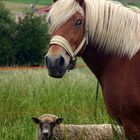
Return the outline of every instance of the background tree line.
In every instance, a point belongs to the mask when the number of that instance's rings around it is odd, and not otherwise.
[[[41,16],[34,16],[31,14],[26,14],[25,18],[18,23],[15,22],[15,20],[11,14],[4,6],[0,1],[0,66],[4,66],[23,65],[29,65],[33,66],[42,65],[44,60],[44,56],[47,50],[48,40],[49,42],[49,37],[47,31],[47,24],[45,21],[45,17]]]

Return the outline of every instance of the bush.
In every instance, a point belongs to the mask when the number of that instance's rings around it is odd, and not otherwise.
[[[43,61],[44,64],[44,56],[46,52],[49,39],[49,37],[47,33],[47,25],[45,21],[45,17],[41,17],[30,15],[32,14],[27,14],[24,19],[19,22],[20,23],[15,23],[14,18],[13,20],[11,14],[7,9],[6,10],[4,6],[0,1],[0,66],[22,65],[30,65],[34,66],[41,65]]]
[[[42,63],[44,60],[44,56],[46,52],[47,46],[49,39],[49,37],[47,33],[47,25],[45,21],[45,17],[41,17],[35,16],[28,14],[30,15],[26,15],[24,19],[18,24],[17,25],[15,37],[16,55],[16,64],[21,65],[32,65],[34,66],[42,64]]]
[[[14,58],[15,54],[13,42],[13,34],[15,30],[15,23],[13,19],[12,20],[10,12],[6,9],[5,9],[4,5],[0,2],[0,66],[9,65],[10,65],[14,64],[15,56]]]

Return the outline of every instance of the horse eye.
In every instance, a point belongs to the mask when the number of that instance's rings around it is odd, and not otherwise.
[[[75,24],[75,26],[80,26],[82,23],[82,19],[78,19]]]

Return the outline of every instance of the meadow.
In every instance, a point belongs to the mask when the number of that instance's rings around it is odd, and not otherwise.
[[[20,3],[24,3],[28,4],[33,3],[37,4],[46,5],[50,4],[54,1],[52,0],[3,0],[6,1]]]
[[[96,80],[94,76],[87,67],[81,67],[69,72],[61,79],[54,79],[49,77],[47,73],[47,69],[42,69],[20,70],[1,70],[0,73],[0,118],[0,139],[3,140],[35,140],[35,134],[36,124],[33,123],[31,117],[37,117],[45,113],[52,113],[64,118],[65,123],[79,124],[110,123],[117,123],[111,119],[108,115],[106,111],[102,95],[99,89],[99,96],[97,102],[95,98],[96,96]]]
[[[20,3],[24,3],[28,4],[33,3],[44,5],[47,5],[52,3],[54,1],[52,0],[5,0],[3,1],[15,2]],[[126,5],[131,5],[135,6],[140,7],[140,1],[138,0],[116,0],[114,1],[118,1]]]
[[[2,0],[4,3],[7,9],[8,7],[9,11],[10,9],[12,13],[17,14],[17,13],[19,14],[27,12],[30,8],[30,4],[33,3],[35,3],[37,8],[40,8],[44,6],[45,5],[49,5],[53,3],[53,0]],[[135,6],[140,8],[140,1],[138,0],[115,0],[120,2],[122,3],[127,6],[128,6],[128,5],[132,7]]]

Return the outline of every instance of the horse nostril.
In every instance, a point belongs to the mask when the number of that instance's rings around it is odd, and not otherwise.
[[[61,55],[57,61],[57,66],[61,67],[64,66],[65,59],[64,61],[64,59]]]

